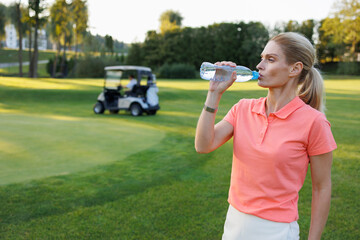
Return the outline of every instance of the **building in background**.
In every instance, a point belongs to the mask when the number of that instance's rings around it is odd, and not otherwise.
[[[13,24],[9,24],[5,26],[5,47],[14,49],[17,48],[18,48],[18,42],[16,29],[14,25]]]
[[[17,49],[19,48],[17,31],[16,30],[15,26],[12,24],[8,24],[5,28],[5,36],[6,34],[5,43],[5,47],[12,49]],[[46,50],[47,48],[47,40],[46,31],[43,29],[39,29],[38,32],[38,49],[41,50]],[[22,45],[23,49],[29,49],[29,42],[28,37],[27,35],[23,35]],[[34,42],[33,41],[32,46],[33,47],[34,46]],[[34,36],[32,36],[32,39],[34,39]]]

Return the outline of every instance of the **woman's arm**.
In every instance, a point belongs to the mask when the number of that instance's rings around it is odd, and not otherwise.
[[[321,235],[326,224],[330,208],[331,194],[331,174],[332,156],[332,152],[323,154],[310,157],[310,161],[312,184],[312,198],[311,217],[311,221],[308,240],[321,240]]]
[[[196,130],[195,143],[195,148],[197,152],[202,153],[207,153],[213,151],[231,138],[233,131],[233,126],[225,120],[220,121],[219,123],[215,125],[215,120],[216,112],[213,113],[206,111],[203,109],[198,122]],[[223,93],[232,85],[236,78],[236,72],[234,71],[231,76],[231,80],[222,82],[216,81],[210,81],[209,89],[205,103],[205,106],[215,109],[217,109],[218,106]],[[230,62],[218,62],[217,65],[226,65],[235,67],[237,64]]]
[[[203,109],[198,122],[196,130],[195,143],[195,148],[198,153],[208,153],[214,150],[223,144],[227,141],[232,137],[233,130],[233,126],[231,124],[224,120],[221,121],[215,125],[215,119],[216,113],[207,112]],[[217,108],[219,102],[221,97],[209,91],[205,105],[212,108]]]

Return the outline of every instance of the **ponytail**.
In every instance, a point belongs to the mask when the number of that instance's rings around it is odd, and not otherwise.
[[[298,95],[305,103],[318,110],[324,112],[325,109],[323,101],[323,79],[321,75],[318,70],[314,68],[314,64],[316,64],[316,54],[315,49],[309,40],[304,36],[298,33],[292,32],[288,32],[286,33],[282,33],[272,38],[271,40],[279,44],[285,55],[288,64],[293,64],[299,61],[303,63],[303,69],[298,79]]]
[[[311,67],[308,72],[302,84],[301,83],[298,90],[298,94],[299,98],[307,104],[316,109],[324,113],[325,109],[323,101],[323,94],[324,90],[323,83],[323,79],[321,75],[317,69],[313,67]]]

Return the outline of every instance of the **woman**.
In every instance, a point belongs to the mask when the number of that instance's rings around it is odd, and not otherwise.
[[[215,116],[222,94],[232,85],[236,78],[236,72],[232,72],[231,79],[222,82],[210,81],[209,89],[204,108],[200,116],[196,130],[195,147],[198,153],[207,153],[216,149],[233,137],[233,162],[228,201],[230,205],[228,210],[224,227],[223,239],[237,239],[276,240],[299,239],[298,214],[297,206],[298,200],[298,193],[304,182],[309,163],[310,163],[313,189],[312,194],[312,213],[309,234],[309,239],[320,239],[326,222],[330,206],[331,190],[331,175],[332,151],[337,147],[331,132],[330,125],[323,113],[323,80],[318,71],[314,68],[315,60],[315,51],[311,43],[302,35],[295,33],[283,33],[271,39],[265,47],[261,55],[261,60],[257,67],[259,71],[258,85],[268,89],[267,97],[258,99],[243,99],[233,106],[224,119],[215,125]],[[217,65],[226,65],[235,67],[236,63],[228,62],[218,62]]]

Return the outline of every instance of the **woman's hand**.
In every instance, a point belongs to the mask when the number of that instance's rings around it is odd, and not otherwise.
[[[230,79],[223,81],[210,81],[209,90],[211,92],[222,94],[231,86],[236,79],[236,71],[234,70],[230,76],[229,78],[228,74],[223,70],[219,69],[216,70],[216,74],[219,78],[219,75]],[[236,64],[232,62],[228,61],[223,61],[221,62],[216,62],[215,65],[220,66],[225,66],[236,67]]]
[[[217,148],[223,144],[231,138],[233,134],[233,127],[231,124],[224,120],[215,125],[215,120],[216,112],[210,112],[203,110],[199,118],[198,124],[196,129],[195,144],[196,151],[200,153],[207,153],[212,151]],[[218,68],[215,77],[224,77],[229,78],[225,81],[210,81],[209,89],[205,103],[205,106],[210,108],[217,109],[221,98],[223,93],[231,86],[236,79],[236,70],[230,74]],[[234,67],[237,65],[232,62],[226,62],[224,61],[215,63],[215,65],[222,66],[227,66]]]

